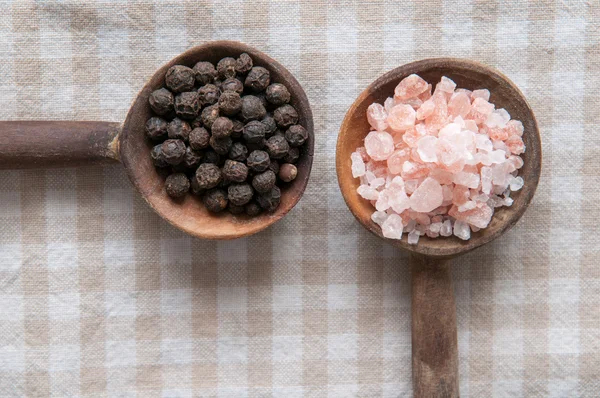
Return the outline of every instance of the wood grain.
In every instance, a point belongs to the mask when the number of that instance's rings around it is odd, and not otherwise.
[[[86,164],[118,161],[118,134],[120,130],[120,123],[87,121],[1,121],[0,126],[0,169],[68,167]]]
[[[412,367],[414,396],[418,398],[454,398],[459,396],[458,389],[458,362],[456,316],[456,309],[450,269],[446,260],[433,259],[413,254],[410,258],[412,285]]]
[[[225,41],[214,41],[191,49],[170,61],[156,72],[138,95],[124,123],[120,148],[120,157],[132,182],[144,198],[155,211],[173,225],[194,236],[206,239],[233,239],[253,234],[266,228],[282,218],[292,209],[302,196],[307,185],[313,161],[314,141],[313,117],[308,99],[300,84],[285,67],[259,50],[239,42]],[[151,115],[148,99],[151,92],[164,86],[164,74],[173,65],[180,64],[192,67],[199,61],[209,61],[215,64],[224,57],[237,57],[245,51],[252,57],[255,66],[263,66],[270,71],[272,82],[278,82],[286,85],[291,94],[291,104],[297,109],[299,116],[299,123],[307,129],[309,136],[297,165],[298,171],[296,179],[282,188],[281,203],[274,213],[265,213],[253,218],[243,215],[233,215],[227,212],[216,214],[208,212],[197,196],[187,195],[181,201],[175,201],[167,195],[164,186],[164,178],[158,174],[151,161],[150,155],[151,145],[145,137],[144,127],[147,120]]]

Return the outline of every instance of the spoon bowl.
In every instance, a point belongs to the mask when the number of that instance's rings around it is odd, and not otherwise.
[[[541,168],[541,144],[537,122],[533,112],[520,90],[506,77],[499,72],[480,63],[460,59],[440,58],[419,61],[404,65],[389,72],[380,77],[362,92],[349,109],[343,122],[339,133],[336,152],[336,169],[341,192],[351,212],[367,230],[395,245],[412,253],[436,257],[450,257],[465,253],[491,241],[512,227],[524,213],[534,194],[539,180]],[[513,118],[522,121],[524,128],[523,139],[527,150],[522,156],[525,165],[519,170],[519,174],[525,181],[522,189],[512,194],[514,201],[513,206],[496,208],[490,224],[487,228],[472,233],[470,240],[464,241],[454,236],[434,239],[422,235],[417,245],[408,245],[406,233],[401,240],[384,239],[380,227],[370,219],[374,207],[355,192],[361,182],[352,176],[350,156],[357,148],[364,145],[364,139],[370,130],[366,115],[367,107],[374,102],[383,103],[387,97],[392,96],[396,85],[404,78],[413,73],[418,75],[431,84],[438,83],[443,75],[455,81],[457,87],[471,90],[487,88],[491,92],[490,101],[498,108],[505,108]]]
[[[414,397],[459,397],[458,374],[458,360],[455,300],[448,259],[465,253],[492,241],[515,225],[531,201],[539,181],[542,160],[540,135],[534,114],[522,93],[510,80],[499,72],[480,63],[461,59],[439,58],[414,62],[392,70],[379,78],[363,91],[349,109],[340,129],[336,151],[336,169],[341,192],[351,212],[366,229],[395,246],[410,252],[412,311],[412,364]],[[431,239],[426,236],[420,237],[417,245],[408,245],[406,233],[401,240],[384,239],[380,227],[370,219],[375,209],[370,203],[358,195],[359,179],[353,178],[351,170],[351,153],[364,144],[364,138],[371,131],[366,115],[367,107],[374,102],[383,103],[387,97],[392,96],[396,86],[403,78],[416,73],[431,84],[437,84],[443,75],[455,81],[458,87],[472,90],[487,88],[491,93],[490,101],[498,108],[505,108],[513,118],[522,121],[524,128],[523,137],[527,150],[522,156],[525,165],[518,171],[524,180],[523,188],[512,195],[515,203],[510,207],[496,208],[489,227],[471,234],[471,240],[463,241],[454,236]]]
[[[0,169],[62,167],[93,163],[121,161],[132,183],[151,207],[162,217],[176,227],[191,235],[206,239],[233,239],[253,234],[266,228],[282,218],[296,205],[305,190],[311,169],[314,149],[314,134],[312,113],[305,92],[291,73],[279,63],[260,51],[242,43],[230,41],[214,41],[192,48],[176,57],[156,71],[134,100],[124,123],[61,121],[14,121],[0,122]],[[166,194],[164,176],[159,175],[151,160],[150,154],[153,144],[146,138],[145,123],[152,115],[148,100],[151,92],[164,86],[165,73],[171,66],[180,64],[192,67],[199,61],[209,61],[215,64],[224,57],[236,57],[245,52],[251,56],[255,66],[262,66],[270,71],[271,81],[284,84],[291,93],[290,103],[297,109],[300,124],[305,127],[309,135],[297,165],[297,178],[281,190],[281,203],[273,213],[263,213],[255,217],[243,215],[233,215],[227,212],[216,214],[208,212],[198,197],[189,194],[180,200],[174,200]]]

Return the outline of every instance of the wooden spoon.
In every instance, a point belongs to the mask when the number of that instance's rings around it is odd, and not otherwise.
[[[48,121],[20,121],[0,122],[0,169],[25,168],[65,167],[93,163],[121,161],[134,185],[149,204],[158,214],[173,225],[194,236],[209,239],[232,239],[250,235],[264,229],[280,219],[291,210],[301,197],[307,184],[312,165],[314,144],[313,117],[307,97],[297,80],[279,63],[258,50],[242,43],[229,41],[215,41],[190,49],[156,71],[135,99],[123,124],[106,122]],[[242,215],[233,216],[227,212],[215,215],[207,211],[198,198],[190,194],[180,201],[175,201],[166,194],[163,177],[159,176],[151,161],[150,152],[152,145],[145,137],[145,122],[151,115],[148,99],[151,92],[163,86],[165,73],[172,65],[181,64],[193,67],[198,61],[209,61],[215,64],[223,57],[237,57],[244,52],[248,53],[254,61],[254,65],[266,67],[271,73],[271,80],[286,85],[291,94],[291,103],[298,111],[300,124],[306,127],[309,135],[304,152],[299,160],[297,177],[289,186],[282,190],[281,204],[273,214],[265,213],[253,218]]]
[[[448,259],[465,253],[490,242],[512,227],[523,214],[530,202],[537,187],[541,169],[541,143],[536,119],[524,96],[512,82],[498,71],[476,62],[458,59],[441,58],[423,60],[402,66],[383,75],[362,92],[347,112],[339,133],[336,152],[336,165],[338,180],[343,196],[351,212],[366,229],[390,243],[410,252],[410,262],[412,278],[412,344],[413,388],[415,397],[458,397],[458,362],[455,301]],[[513,119],[521,120],[525,128],[523,137],[527,150],[522,156],[525,165],[518,172],[525,179],[523,188],[513,194],[514,202],[511,207],[497,208],[489,226],[471,235],[471,240],[463,241],[454,236],[431,239],[425,236],[421,237],[417,245],[408,245],[406,233],[402,240],[392,240],[384,238],[380,227],[370,219],[374,209],[370,203],[359,196],[356,191],[360,181],[352,177],[350,155],[357,147],[364,146],[364,139],[370,129],[366,116],[367,107],[374,102],[383,103],[387,97],[393,96],[395,86],[404,78],[413,72],[434,85],[444,75],[455,81],[458,87],[472,90],[486,88],[491,92],[491,101],[499,108],[505,108]]]

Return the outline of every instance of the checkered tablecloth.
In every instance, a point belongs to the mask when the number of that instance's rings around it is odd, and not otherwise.
[[[364,231],[347,210],[337,186],[333,159],[338,129],[348,107],[361,90],[385,71],[413,60],[438,56],[466,57],[494,66],[513,79],[528,97],[540,123],[544,154],[543,172],[536,197],[518,226],[495,242],[455,261],[453,269],[457,299],[461,397],[600,397],[600,150],[600,5],[599,1],[443,0],[330,2],[325,0],[299,1],[5,1],[0,1],[0,120],[38,119],[123,121],[133,98],[156,68],[187,48],[214,39],[238,39],[265,51],[292,71],[307,91],[315,118],[316,151],[311,180],[302,201],[280,223],[252,237],[229,242],[211,242],[191,238],[159,219],[133,189],[121,166],[0,172],[0,397],[74,396],[169,397],[393,397],[411,396],[410,291],[407,256]]]

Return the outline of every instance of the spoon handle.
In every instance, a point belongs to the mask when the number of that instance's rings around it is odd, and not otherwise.
[[[0,169],[44,168],[51,167],[68,167],[83,164],[96,163],[119,160],[118,151],[118,135],[121,128],[119,123],[88,121],[1,121],[0,126]]]
[[[410,259],[412,279],[412,364],[414,396],[418,398],[433,397],[454,398],[459,396],[458,381],[458,369],[456,309],[450,269],[446,260],[437,260],[411,254]]]

